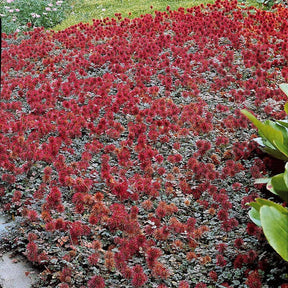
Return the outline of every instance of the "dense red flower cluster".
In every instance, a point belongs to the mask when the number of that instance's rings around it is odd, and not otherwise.
[[[21,35],[3,35],[0,116],[0,194],[4,209],[12,213],[24,216],[31,229],[37,228],[53,239],[58,235],[66,237],[57,244],[65,259],[73,262],[77,245],[85,250],[83,264],[88,267],[85,287],[109,287],[114,276],[120,277],[135,287],[142,287],[151,281],[160,288],[171,284],[184,288],[199,282],[198,287],[213,285],[221,278],[218,269],[241,268],[244,264],[253,266],[259,259],[254,247],[246,247],[239,231],[246,231],[249,237],[261,237],[261,230],[249,223],[247,229],[243,221],[245,204],[257,197],[251,178],[259,177],[266,173],[266,165],[255,155],[256,146],[248,141],[253,132],[239,111],[245,107],[262,110],[271,116],[284,117],[275,107],[282,105],[285,99],[278,88],[279,83],[287,81],[287,8],[278,5],[273,13],[250,8],[239,8],[236,1],[218,1],[214,3],[175,11],[157,12],[133,20],[126,18],[95,20],[90,24],[81,23],[59,32],[49,31],[39,28]],[[27,258],[32,262],[51,261],[54,257],[43,252],[45,244],[31,234],[26,249]],[[177,273],[188,263],[194,261],[203,265],[208,263],[215,266],[205,279],[193,279],[193,272],[180,279]],[[225,239],[230,232],[236,233],[236,240],[218,244],[215,256],[199,253],[214,239]],[[60,272],[62,287],[75,284],[76,272],[65,268]],[[250,288],[254,279],[258,284],[262,280],[255,271],[241,278]],[[98,267],[100,271],[109,271],[113,277],[105,280],[91,269]],[[177,263],[171,258],[171,267],[163,259],[177,255]],[[224,255],[227,248],[234,257]],[[228,287],[232,279],[224,279]]]

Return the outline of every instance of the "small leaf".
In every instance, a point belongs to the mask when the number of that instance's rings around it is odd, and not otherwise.
[[[261,207],[260,212],[260,219],[263,229],[264,234],[268,242],[279,255],[286,261],[288,261],[288,240],[287,242],[288,236],[288,213],[283,213],[274,207],[269,206],[265,206]]]

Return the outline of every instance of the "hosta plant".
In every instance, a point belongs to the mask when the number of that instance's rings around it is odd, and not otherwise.
[[[260,137],[254,139],[261,147],[262,150],[267,153],[276,158],[281,160],[288,161],[288,120],[279,120],[275,121],[267,120],[264,122],[259,121],[256,117],[246,110],[244,109],[240,111],[258,128],[258,132]],[[288,83],[280,84],[280,89],[288,96]],[[286,114],[288,114],[288,101],[284,107]]]
[[[285,166],[285,170],[284,173],[281,173],[269,178],[260,178],[255,181],[256,185],[257,184],[267,183],[266,188],[271,192],[280,197],[286,202],[288,202],[288,161]]]
[[[258,198],[254,201],[249,204],[252,208],[249,212],[249,216],[252,221],[258,226],[262,227],[264,234],[268,242],[277,253],[286,261],[288,261],[288,209],[272,201],[264,199]]]
[[[252,221],[263,229],[263,232],[268,242],[279,255],[286,261],[288,261],[288,209],[272,201],[260,198],[256,198],[255,202],[248,203],[252,207],[249,212],[249,216]],[[246,110],[242,110],[242,113],[258,128],[259,138],[253,139],[261,146],[262,150],[276,158],[283,160],[288,160],[288,124],[287,120],[279,120],[275,122],[268,120],[263,123]],[[267,183],[266,188],[273,193],[281,198],[286,202],[288,201],[288,161],[285,165],[285,171],[270,178],[263,178],[257,179],[255,183],[259,184],[263,183]],[[283,92],[288,96],[288,84],[281,84],[280,87]],[[288,113],[288,101],[284,108],[287,115]]]
[[[278,254],[286,261],[288,261],[288,209],[278,204],[271,201],[265,199],[257,198],[255,202],[248,203],[252,207],[249,212],[249,216],[252,221],[258,226],[262,227],[264,234],[266,238],[269,243]],[[285,166],[285,170],[284,173],[281,173],[269,178],[261,178],[256,180],[255,183],[259,184],[263,183],[267,183],[266,188],[273,193],[281,198],[286,202],[288,202],[288,161]]]

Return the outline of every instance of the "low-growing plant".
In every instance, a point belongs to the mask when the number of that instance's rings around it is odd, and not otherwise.
[[[0,2],[0,15],[2,19],[2,32],[9,34],[16,32],[25,31],[31,29],[35,27],[41,27],[50,28],[58,24],[64,20],[71,11],[72,5],[72,0],[65,1],[57,0],[42,0],[36,1],[34,0],[30,1],[28,6],[27,1],[23,0],[5,0]]]
[[[240,221],[246,212],[236,204],[254,200],[256,192],[240,188],[248,183],[244,171],[249,167],[248,177],[260,178],[264,162],[258,156],[251,157],[256,145],[249,145],[245,137],[254,132],[247,129],[247,120],[239,115],[239,106],[244,105],[255,108],[253,102],[266,104],[264,95],[274,91],[267,81],[261,91],[256,90],[265,75],[254,73],[254,63],[262,63],[265,67],[275,60],[285,66],[285,50],[280,44],[288,37],[285,33],[287,11],[279,6],[276,13],[263,13],[253,8],[239,8],[236,1],[227,0],[205,7],[193,7],[186,10],[158,12],[135,19],[95,19],[92,25],[80,23],[60,33],[36,29],[22,38],[3,36],[3,78],[1,99],[0,192],[1,207],[7,213],[20,217],[16,238],[7,240],[16,249],[42,268],[39,287],[97,287],[101,286],[152,287],[213,287],[218,286],[251,287],[256,277],[257,286],[277,287],[274,281],[283,282],[284,260],[265,254],[253,237],[260,236],[260,229],[251,223],[247,229],[247,236],[241,237],[247,223]],[[287,76],[271,65],[271,79],[273,83]],[[252,97],[244,97],[244,89],[259,91]],[[275,51],[266,59],[260,52],[265,46],[265,51]],[[240,88],[230,93],[235,84]],[[248,77],[239,78],[240,72]],[[241,191],[233,194],[230,189]],[[245,58],[239,62],[240,54]],[[246,130],[238,134],[240,128]]]
[[[260,145],[262,150],[267,153],[276,158],[281,160],[288,161],[288,120],[279,120],[275,121],[267,120],[263,123],[260,121],[253,115],[249,112],[244,109],[240,111],[258,128],[259,137],[252,140],[256,141]],[[288,96],[288,84],[284,83],[280,85],[280,89]],[[284,107],[286,114],[288,114],[288,101]]]

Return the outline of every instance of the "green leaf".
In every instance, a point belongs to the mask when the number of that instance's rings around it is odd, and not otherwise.
[[[261,146],[265,146],[264,141],[263,143],[263,138],[259,137],[255,138],[252,140],[256,142]]]
[[[284,110],[288,116],[288,103],[287,101],[284,105]]]
[[[266,177],[268,178],[260,178],[256,179],[254,183],[257,184],[263,184],[267,183],[272,179],[270,178]]]
[[[250,218],[254,223],[255,224],[260,227],[262,226],[261,224],[260,215],[259,211],[253,207],[252,207],[248,213],[248,214]]]
[[[288,120],[276,120],[277,123],[287,128],[288,128]],[[288,109],[288,102],[286,102],[287,106]]]
[[[268,125],[273,128],[280,131],[282,133],[283,139],[283,143],[287,143],[288,141],[288,132],[287,128],[282,125],[279,124],[279,123],[268,120],[269,121],[265,121],[265,125]]]
[[[274,146],[281,152],[286,156],[286,160],[288,160],[288,149],[287,145],[283,145],[285,144],[279,142],[273,141]]]
[[[269,206],[273,207],[277,209],[283,213],[288,215],[288,210],[282,206],[281,205],[269,200],[261,198],[256,198],[255,201],[256,201],[256,204],[260,205],[258,206],[254,205],[256,206],[256,208],[260,206],[261,207],[264,206]],[[255,202],[251,202],[250,204],[255,203]],[[252,207],[254,207],[253,205]]]
[[[286,161],[288,160],[288,157],[287,157],[274,146],[266,139],[265,138],[258,137],[253,139],[253,141],[257,142],[261,147],[260,148],[261,150],[270,155],[274,157],[275,158]],[[259,136],[260,135],[263,133],[259,132]],[[265,136],[263,135],[262,135],[263,137]]]
[[[288,240],[287,242],[288,236],[288,214],[283,213],[276,208],[271,206],[266,206],[266,205],[260,208],[260,219],[262,226],[264,234],[268,242],[279,255],[286,261],[288,261]]]
[[[250,202],[248,205],[252,207],[258,211],[259,213],[261,206],[259,203],[255,202]]]
[[[275,158],[285,161],[287,161],[288,159],[288,157],[286,156],[278,150],[272,149],[266,147],[262,149],[261,150]]]
[[[287,95],[288,98],[288,84],[287,83],[283,83],[279,85],[280,89]]]
[[[286,186],[288,186],[288,161],[285,165],[285,169],[284,173],[283,178],[285,182]]]
[[[271,179],[273,178],[270,178],[270,179],[266,186],[266,189],[273,193],[273,194],[278,195],[274,189],[271,183]]]
[[[283,154],[283,153],[278,150],[269,148],[270,147],[263,147],[265,148],[261,148],[261,150],[275,158],[285,161],[287,161],[288,159],[288,157]]]
[[[278,130],[271,126],[268,125],[270,125],[270,121],[265,124],[260,121],[253,115],[249,112],[246,110],[244,109],[240,111],[257,127],[262,134],[271,144],[277,148],[275,145],[275,141],[278,144],[283,144],[284,139],[282,134],[281,131]]]
[[[270,191],[275,194],[280,196],[285,202],[288,202],[288,188],[284,180],[284,173],[282,173],[272,177],[270,182],[268,183],[267,188]],[[272,188],[268,185],[271,183]]]

